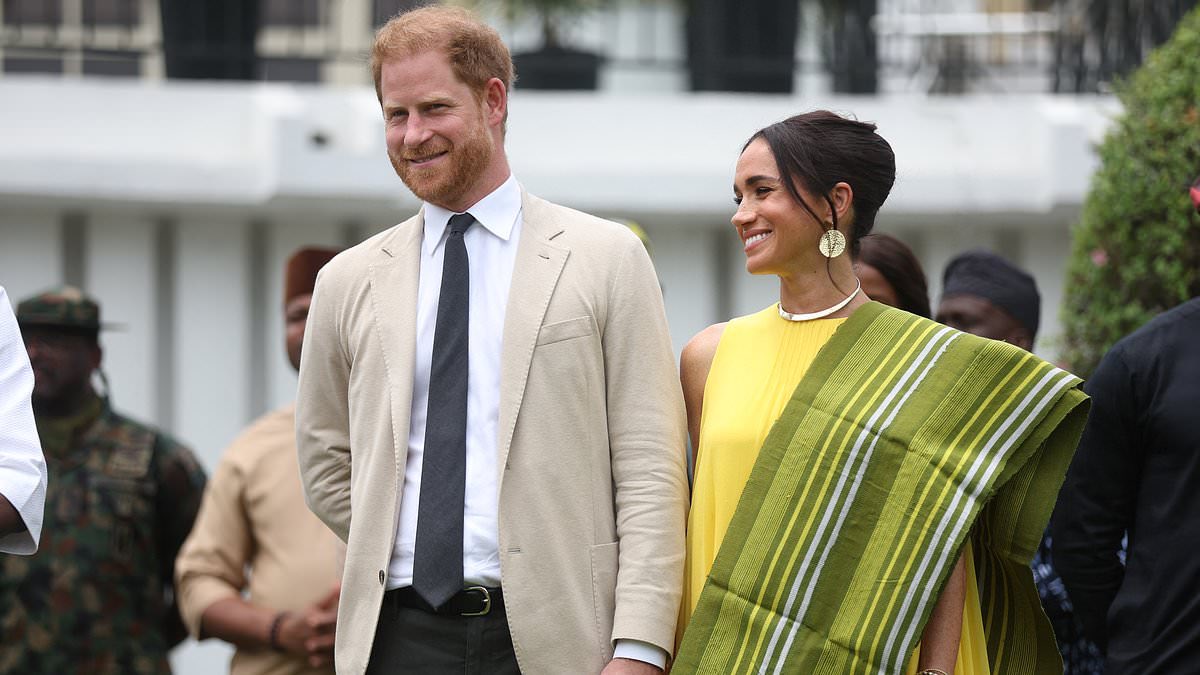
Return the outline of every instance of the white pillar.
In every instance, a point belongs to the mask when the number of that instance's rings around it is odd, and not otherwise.
[[[1069,227],[1065,222],[1021,231],[1021,259],[1016,262],[1034,276],[1041,296],[1040,324],[1035,349],[1036,354],[1054,362],[1061,354],[1062,326],[1060,316],[1065,290],[1067,265],[1070,257],[1071,241]]]
[[[0,285],[4,286],[14,306],[20,299],[63,283],[62,259],[59,214],[53,211],[41,210],[26,212],[6,210],[0,213]]]
[[[673,346],[677,355],[692,336],[711,324],[729,318],[718,316],[717,300],[719,293],[719,285],[725,282],[718,272],[710,231],[702,228],[671,227],[649,229],[655,266],[664,291],[664,297]]]
[[[250,312],[248,292],[250,278],[245,225],[210,217],[206,220],[187,218],[180,223],[176,240],[174,286],[174,430],[183,441],[195,449],[198,455],[211,470],[222,451],[249,420],[248,392]]]
[[[158,341],[158,315],[155,292],[157,253],[155,245],[156,224],[149,219],[115,214],[90,214],[88,225],[88,244],[86,252],[86,284],[88,291],[101,305],[102,321],[118,325],[101,333],[101,343],[104,349],[103,366],[112,388],[112,404],[118,411],[141,421],[161,424],[161,420],[155,420],[156,376]]]

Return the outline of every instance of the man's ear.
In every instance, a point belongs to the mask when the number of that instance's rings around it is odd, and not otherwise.
[[[486,107],[487,122],[489,126],[498,126],[503,124],[507,114],[507,89],[504,83],[498,78],[491,78],[484,86],[483,101]]]

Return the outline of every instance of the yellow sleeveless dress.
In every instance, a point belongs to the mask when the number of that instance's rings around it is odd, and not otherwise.
[[[699,446],[686,539],[687,558],[678,636],[682,633],[695,606],[763,442],[820,349],[846,319],[825,319],[803,322],[783,321],[774,305],[757,313],[730,321],[722,334],[706,381],[701,417]],[[981,675],[990,672],[973,560],[969,543],[965,552],[967,573],[962,632],[955,675]],[[913,655],[905,672],[916,673],[917,653]]]

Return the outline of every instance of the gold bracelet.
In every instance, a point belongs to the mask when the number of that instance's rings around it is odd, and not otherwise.
[[[932,668],[927,668],[916,674],[919,675],[950,675],[942,670]]]

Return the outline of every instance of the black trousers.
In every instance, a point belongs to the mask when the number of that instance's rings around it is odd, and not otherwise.
[[[421,609],[399,606],[385,597],[377,626],[366,675],[412,674],[417,675],[520,675],[503,606],[494,609],[487,615],[470,617],[437,615]]]

